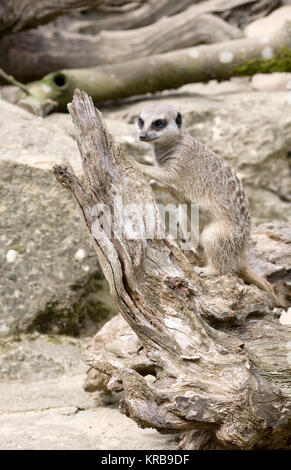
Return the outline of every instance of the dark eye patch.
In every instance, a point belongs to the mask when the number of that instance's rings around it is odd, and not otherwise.
[[[182,123],[182,116],[180,112],[178,112],[177,115],[176,119],[176,123],[178,127],[181,127]]]
[[[166,126],[167,125],[167,121],[163,119],[159,119],[155,121],[154,121],[151,126],[154,129],[160,129]]]
[[[139,117],[138,120],[138,125],[141,129],[143,127],[144,123],[143,119]]]

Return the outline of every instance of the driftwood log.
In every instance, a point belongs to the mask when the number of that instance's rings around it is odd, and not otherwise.
[[[112,65],[106,65],[85,69],[67,69],[47,75],[41,80],[27,85],[31,93],[31,98],[21,96],[19,101],[33,112],[37,113],[48,100],[55,102],[55,109],[65,110],[68,102],[72,99],[74,88],[81,88],[91,95],[95,103],[101,103],[147,93],[176,88],[188,83],[206,81],[213,79],[223,80],[233,76],[252,75],[259,72],[264,73],[276,71],[285,71],[290,68],[291,44],[291,22],[286,22],[284,26],[270,37],[258,38],[245,38],[208,45],[204,45],[161,54]]]
[[[171,16],[190,8],[195,10],[197,14],[214,13],[235,26],[242,27],[260,17],[264,17],[274,9],[280,5],[280,0],[208,0],[204,1],[194,0],[149,0],[139,5],[127,5],[121,8],[116,8],[100,6],[93,11],[83,16],[83,31],[91,34],[95,34],[104,30],[117,30],[139,28],[153,23],[166,16]]]
[[[201,279],[193,272],[193,266],[174,240],[159,235],[160,220],[151,188],[133,164],[121,145],[116,143],[108,131],[100,113],[86,93],[76,90],[69,110],[74,123],[86,181],[85,187],[77,178],[68,163],[53,168],[57,179],[72,192],[82,212],[113,298],[122,315],[105,326],[84,356],[85,362],[95,371],[95,388],[106,388],[112,391],[125,390],[121,410],[143,427],[152,427],[163,433],[182,433],[181,447],[189,449],[206,448],[243,449],[290,447],[291,414],[290,365],[287,357],[290,332],[274,318],[271,301],[264,292],[253,286],[248,286],[236,277],[223,276],[211,279]],[[119,211],[114,216],[114,234],[108,229],[109,211],[114,214],[116,196],[122,198],[123,207],[134,202],[138,209],[134,214],[129,212],[123,224]],[[150,219],[152,237],[136,239],[132,235],[137,226],[146,229]],[[283,228],[277,235],[283,245],[289,232]],[[93,208],[100,204],[105,208],[98,214]],[[103,224],[104,231],[98,229],[101,215]],[[102,336],[106,338],[107,346],[102,345]]]
[[[210,14],[197,15],[195,6],[186,11],[174,16],[162,19],[152,25],[137,29],[125,31],[103,31],[95,35],[69,31],[54,27],[46,27],[14,35],[4,38],[0,45],[0,67],[21,81],[26,82],[38,79],[51,72],[66,68],[80,68],[91,67],[103,64],[113,64],[196,45],[201,44],[210,44],[239,38],[243,36],[241,31],[218,17]]]
[[[106,63],[112,64],[201,44],[209,44],[242,37],[243,33],[237,26],[243,20],[247,23],[258,17],[265,15],[275,7],[278,2],[271,0],[256,1],[242,0],[214,0],[203,2],[163,0],[127,4],[121,7],[99,7],[96,11],[62,17],[50,25],[8,36],[0,42],[0,65],[7,73],[24,82],[41,79],[46,74],[62,69],[91,67]],[[133,20],[130,25],[129,17]]]
[[[192,4],[194,0],[158,0],[103,0],[11,0],[7,1],[1,0],[0,5],[0,37],[36,27],[42,24],[48,23],[60,16],[72,12],[96,9],[96,15],[99,21],[98,30],[119,29],[129,29],[144,26],[152,23],[165,16],[169,16],[181,12]],[[258,17],[266,15],[279,4],[279,0],[215,0],[200,2],[199,0],[195,2],[200,13],[213,12],[221,13],[227,21],[240,26]]]
[[[47,23],[62,15],[67,14],[73,11],[87,10],[101,5],[105,5],[114,7],[132,3],[136,4],[144,2],[141,0],[8,0],[10,1],[1,0],[0,5],[0,38],[8,34],[12,34],[27,29],[34,28],[41,24]]]

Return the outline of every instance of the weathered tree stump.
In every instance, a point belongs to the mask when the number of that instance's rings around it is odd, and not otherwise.
[[[287,345],[291,332],[274,317],[271,301],[266,294],[254,286],[248,286],[235,276],[223,276],[210,279],[201,279],[193,272],[193,265],[170,237],[160,238],[158,212],[151,188],[126,154],[121,145],[116,143],[108,131],[100,113],[86,93],[76,90],[69,110],[74,122],[83,165],[86,187],[79,183],[69,163],[53,168],[57,179],[72,192],[82,212],[113,298],[123,317],[115,317],[95,338],[83,358],[91,368],[87,389],[125,390],[121,410],[143,427],[153,427],[163,433],[182,433],[181,447],[189,449],[210,448],[244,449],[265,448],[288,448],[290,444],[291,416],[290,364],[287,359]],[[127,223],[121,231],[122,218],[114,216],[115,233],[98,230],[98,218],[91,209],[102,203],[114,213],[116,196],[122,197],[123,206],[134,202],[138,208],[140,220],[146,221],[150,210],[151,216],[152,238],[136,240],[129,236],[135,227],[133,219],[127,218]],[[108,212],[103,210],[103,227],[109,219]],[[147,380],[148,375],[154,376],[154,383]],[[281,269],[281,281],[286,274]]]

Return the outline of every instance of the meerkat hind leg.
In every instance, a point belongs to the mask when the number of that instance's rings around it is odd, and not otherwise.
[[[201,277],[216,276],[222,273],[225,269],[227,262],[225,258],[226,253],[223,253],[225,249],[223,241],[226,237],[226,225],[219,221],[212,221],[203,228],[201,233],[200,240],[200,246],[204,249],[207,261],[206,266],[201,267],[197,266],[194,268],[196,273]]]

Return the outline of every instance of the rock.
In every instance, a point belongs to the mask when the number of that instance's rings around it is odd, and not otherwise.
[[[92,328],[93,332],[115,311],[107,291],[107,285],[99,269],[95,253],[91,247],[87,233],[71,195],[56,182],[51,170],[53,165],[67,156],[78,174],[81,169],[79,153],[75,140],[64,132],[59,126],[32,115],[26,111],[4,101],[0,101],[0,164],[1,174],[0,193],[1,197],[0,208],[1,216],[0,241],[1,278],[0,282],[1,304],[0,329],[6,327],[13,331],[19,330],[36,329],[42,332],[51,332],[76,335],[82,330]],[[82,258],[77,254],[82,252]]]
[[[49,408],[35,409],[31,407],[29,411],[8,413],[7,411],[0,413],[0,446],[2,450],[126,450],[178,450],[178,443],[175,435],[162,435],[152,429],[141,429],[130,419],[120,413],[116,405],[108,407],[102,406],[86,409],[83,404],[81,409],[71,406],[65,406],[58,408]],[[21,399],[21,388],[20,393],[14,388],[11,400]],[[47,384],[49,393],[53,385],[58,390],[58,383],[54,384]],[[68,391],[61,388],[59,393]],[[40,384],[36,384],[35,389]]]
[[[9,327],[7,325],[3,324],[2,324],[0,328],[0,337],[4,337],[9,336],[9,335],[11,331]]]
[[[250,201],[254,224],[275,220],[289,221],[291,217],[291,194],[290,175],[291,141],[291,116],[287,93],[281,92],[259,92],[247,87],[244,80],[240,89],[239,81],[235,81],[235,87],[231,80],[229,94],[225,83],[204,85],[198,84],[185,86],[177,92],[165,94],[120,106],[118,110],[105,109],[105,116],[112,119],[125,121],[133,125],[142,107],[151,103],[165,101],[173,105],[183,113],[185,125],[191,134],[210,148],[225,158],[234,169],[242,180]],[[147,144],[141,143],[136,140],[134,144],[136,156],[141,151],[139,159],[144,159],[144,148]],[[147,145],[147,161],[150,157],[150,149]]]
[[[284,311],[283,313],[280,317],[279,321],[282,325],[286,325],[291,326],[291,307],[286,311],[288,312]]]
[[[1,113],[0,120],[1,150],[0,161],[8,161],[39,169],[47,170],[47,175],[51,170],[54,163],[62,161],[64,157],[68,157],[76,172],[80,174],[81,168],[81,164],[79,156],[79,152],[75,141],[69,136],[65,134],[59,126],[45,121],[41,118],[33,115],[25,110],[5,101],[0,100],[0,105]]]
[[[11,103],[12,103],[16,102],[18,94],[19,94],[19,88],[15,86],[11,85],[3,85],[5,86],[1,86],[0,93],[0,99],[7,101]]]
[[[287,91],[291,89],[291,73],[281,73],[277,73],[267,74],[256,74],[251,78],[251,82],[254,89],[261,91]]]
[[[117,141],[123,143],[127,151],[132,155],[140,159],[146,159],[148,154],[148,148],[140,146],[139,147],[135,146],[138,141],[138,134],[135,126],[130,123],[126,122],[126,120],[122,121],[122,120],[114,118],[114,110],[117,108],[113,107],[112,118],[110,117],[106,118],[106,122],[108,127],[110,131],[114,136]],[[75,132],[72,120],[69,114],[61,113],[54,113],[45,117],[45,122],[49,122],[56,126],[60,128],[68,135],[75,139]],[[101,111],[106,115],[107,115],[106,109]],[[152,161],[148,157],[148,162]]]
[[[91,396],[82,390],[82,384],[86,367],[80,358],[87,342],[80,339],[63,336],[41,335],[40,334],[21,335],[15,342],[12,338],[0,339],[0,449],[95,449],[165,449],[174,450],[179,448],[174,436],[163,436],[153,430],[144,430],[119,412],[117,403],[106,406],[97,404],[95,395]]]
[[[0,382],[11,382],[20,381],[24,383],[34,382],[56,378],[62,375],[71,376],[80,374],[85,372],[86,368],[84,364],[81,360],[81,354],[85,344],[81,340],[65,336],[39,335],[31,335],[26,337],[21,337],[21,341],[11,341],[11,338],[0,340],[1,357],[0,358]]]
[[[260,18],[252,22],[247,25],[244,31],[247,37],[252,37],[256,36],[267,37],[272,35],[276,31],[281,28],[286,21],[291,20],[291,6],[285,5],[275,10],[271,13],[265,17]]]
[[[117,408],[99,407],[93,410],[81,410],[73,416],[67,415],[56,409],[50,410],[43,410],[24,413],[4,414],[0,416],[0,445],[2,450],[100,450],[104,451],[121,450],[159,450],[178,451],[178,443],[172,435],[161,435],[154,430],[148,429],[140,429],[134,422],[122,415]]]

